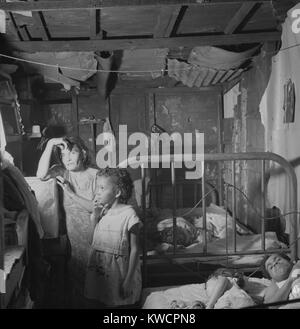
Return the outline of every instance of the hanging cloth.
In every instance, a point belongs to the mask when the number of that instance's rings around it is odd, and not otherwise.
[[[108,117],[107,116],[103,125],[103,136],[105,143],[104,148],[105,146],[108,151],[108,158],[107,165],[112,168],[116,167],[116,146],[115,135],[114,135],[110,121]]]
[[[288,11],[286,20],[282,26],[282,43],[281,48],[277,55],[272,58],[272,66],[271,75],[266,89],[260,104],[260,111],[265,130],[265,151],[275,152],[288,160],[294,167],[297,176],[298,192],[300,187],[300,166],[298,165],[300,154],[298,142],[300,138],[300,109],[298,103],[300,99],[300,68],[299,64],[300,52],[300,33],[294,33],[291,27],[296,19],[291,15],[296,9],[300,11],[300,4],[298,4]],[[289,212],[291,208],[290,185],[287,177],[274,163],[274,169],[271,173],[271,177],[268,186],[268,198],[271,204],[275,204],[284,213]],[[294,91],[295,93],[290,100],[294,102],[293,96],[296,102],[295,113],[292,113],[290,120],[287,120],[287,97],[286,86],[290,84],[295,86]],[[286,233],[289,233],[290,216],[285,216],[286,222]],[[300,202],[298,198],[298,210],[300,205]]]

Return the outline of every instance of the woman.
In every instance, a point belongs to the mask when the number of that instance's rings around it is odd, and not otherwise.
[[[49,140],[38,164],[37,176],[44,180],[52,178],[56,178],[58,184],[63,188],[63,202],[66,219],[67,234],[71,245],[71,258],[69,264],[69,273],[72,284],[72,292],[76,292],[76,297],[73,297],[73,303],[77,301],[79,305],[75,303],[75,307],[84,306],[79,304],[84,301],[82,298],[83,293],[85,270],[88,258],[89,248],[88,238],[91,234],[92,227],[90,223],[90,215],[93,209],[93,201],[95,194],[97,169],[90,167],[90,160],[88,154],[88,150],[81,139],[77,137],[67,137],[63,138],[53,138]],[[53,152],[59,163],[50,168],[50,163]]]

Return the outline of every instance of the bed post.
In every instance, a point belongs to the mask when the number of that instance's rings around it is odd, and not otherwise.
[[[266,202],[265,193],[265,160],[262,160],[262,164],[261,171],[262,169],[261,180],[261,185],[262,199],[261,218],[261,232],[262,238],[261,242],[262,246],[262,250],[266,251],[265,250],[265,217],[266,213],[265,208],[266,210],[265,200]]]
[[[203,168],[202,183],[202,204],[203,218],[203,222],[204,240],[204,244],[203,251],[205,255],[207,252],[207,235],[206,210],[205,190],[205,168]],[[204,163],[203,161],[203,165],[204,167]]]
[[[145,179],[145,168],[143,162],[141,165],[141,170],[142,190],[142,196],[141,200],[142,204],[142,212],[143,216],[142,220],[143,224],[143,270],[142,274],[143,278],[142,283],[143,281],[143,285],[147,285],[147,235],[146,237],[147,229],[146,209],[146,198]]]
[[[232,162],[232,183],[233,187],[232,192],[232,210],[233,226],[234,234],[233,236],[234,252],[236,252],[236,191],[234,187],[236,186],[235,173],[235,167],[236,163],[234,159]],[[227,238],[227,231],[226,233],[226,240]],[[227,227],[227,222],[226,224],[226,229]],[[225,206],[228,207],[228,205]]]
[[[171,173],[172,189],[173,207],[172,211],[173,213],[173,250],[174,254],[176,253],[177,239],[177,235],[176,210],[176,203],[177,199],[176,194],[176,183],[175,168],[175,164],[173,159],[171,162]]]
[[[4,286],[1,288],[4,288],[6,284],[5,279],[4,258],[5,241],[4,234],[5,236],[4,223],[4,219],[3,208],[4,210],[3,201],[3,181],[2,170],[0,167],[0,277],[1,283],[0,281],[0,286]],[[0,309],[4,308],[3,307],[3,291],[1,292],[0,290]]]

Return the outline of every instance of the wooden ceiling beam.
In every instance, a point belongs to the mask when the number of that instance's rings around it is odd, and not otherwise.
[[[97,24],[97,14],[96,10],[90,9],[89,14],[90,22],[89,20],[90,28],[90,39],[94,39],[97,38],[98,31]]]
[[[0,1],[0,9],[7,11],[39,11],[62,10],[72,10],[93,9],[97,9],[113,7],[135,7],[163,6],[176,5],[174,6],[187,5],[200,5],[229,4],[240,4],[248,2],[253,2],[253,0],[209,0],[209,2],[198,0],[68,0],[62,1],[52,0],[45,1],[28,1],[10,2]],[[255,2],[264,3],[271,3],[271,0],[263,0]]]
[[[8,44],[14,49],[23,52],[33,53],[34,52],[54,52],[77,51],[109,51],[125,49],[140,49],[163,48],[188,47],[215,45],[225,45],[258,43],[262,42],[280,40],[281,34],[280,32],[266,32],[264,33],[249,33],[245,34],[223,35],[193,36],[185,37],[163,38],[149,39],[151,38],[129,39],[108,39],[88,40],[42,41],[12,41]]]
[[[12,25],[20,41],[24,40],[28,40],[28,38],[26,39],[24,39],[22,33],[19,28],[12,13],[10,11],[9,16],[12,23]]]
[[[33,12],[32,14],[33,20],[34,18],[35,25],[40,33],[41,33],[42,40],[49,40],[49,38],[41,17],[39,12]]]
[[[160,12],[157,19],[157,23],[154,29],[154,31],[153,35],[155,38],[164,37],[168,37],[170,36],[172,32],[179,14],[181,9],[181,6],[176,7],[170,6],[168,7],[162,7],[160,8]]]
[[[226,34],[232,34],[244,20],[249,13],[254,7],[256,5],[255,1],[254,3],[248,2],[250,3],[246,3],[242,4],[238,11],[236,13],[227,25],[223,32]]]
[[[19,27],[19,31],[21,35],[23,41],[29,41],[30,39],[30,38],[27,27],[28,26],[24,25]]]
[[[43,22],[41,15],[43,14],[37,11],[33,11],[35,12],[32,12],[32,17],[34,21],[34,26],[39,32],[41,36],[42,40],[49,40],[48,34],[45,27],[43,23]],[[34,2],[34,0],[29,0],[29,2]]]
[[[89,16],[90,20],[89,25],[90,23],[90,39],[102,39],[105,32],[101,28],[101,11],[98,9],[90,9],[89,12]]]

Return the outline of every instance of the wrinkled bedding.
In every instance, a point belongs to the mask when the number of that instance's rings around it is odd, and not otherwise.
[[[202,308],[194,306],[201,306],[201,303],[207,304],[209,297],[207,293],[205,282],[200,284],[191,284],[174,287],[147,288],[143,290],[143,298],[142,296],[143,309],[160,309],[183,308]],[[255,305],[258,301],[262,301],[266,287],[271,283],[268,279],[250,278],[247,285],[247,292],[234,286],[220,297],[215,306],[215,308],[229,308],[233,309]]]
[[[160,209],[152,208],[147,215],[147,242],[148,250],[151,250],[151,253],[166,251],[166,244],[173,244],[173,218],[172,209]],[[204,240],[204,233],[202,208],[188,209],[190,208],[182,208],[176,210],[176,224],[177,246],[179,248],[184,248],[196,243],[202,243]],[[232,218],[224,209],[213,204],[206,208],[206,229],[208,243],[216,239],[223,238],[233,233],[233,222]],[[252,232],[246,232],[237,224],[237,231],[241,234],[249,234]],[[226,222],[227,224],[227,232],[226,229]]]
[[[233,241],[234,227],[233,219],[224,209],[212,203],[207,209],[206,217],[207,247],[208,254],[226,254],[226,251],[230,252],[234,251]],[[196,208],[191,211],[188,209],[178,209],[176,223],[177,245],[178,253],[202,253],[204,250],[204,236],[202,210],[201,208]],[[173,225],[172,210],[168,209],[163,209],[159,211],[154,209],[152,212],[153,217],[147,224],[147,245],[148,255],[152,255],[164,253],[173,252]],[[253,233],[243,227],[237,222],[236,225],[237,235],[236,237],[237,251],[248,251],[261,250],[261,235]],[[278,240],[275,232],[266,232],[265,243],[266,249],[279,249],[287,247],[283,243]],[[244,261],[247,260],[252,264],[254,259],[257,264],[263,257],[258,255],[251,259],[250,256],[244,256]],[[242,257],[235,257],[237,262]]]

